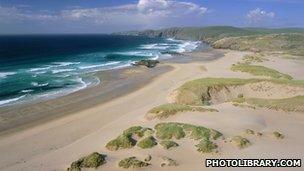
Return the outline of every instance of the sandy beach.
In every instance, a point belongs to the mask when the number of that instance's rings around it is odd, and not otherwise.
[[[210,106],[220,112],[183,112],[162,120],[148,120],[144,117],[150,109],[159,105],[171,102],[172,92],[188,81],[201,78],[265,78],[258,76],[253,76],[247,73],[230,71],[231,66],[242,60],[243,56],[251,52],[244,52],[225,50],[207,50],[209,51],[187,53],[169,60],[162,61],[160,65],[152,69],[137,67],[97,73],[98,78],[102,78],[102,84],[59,98],[38,103],[1,108],[0,113],[1,121],[0,129],[1,135],[0,142],[0,170],[66,170],[72,162],[86,155],[96,151],[107,155],[107,163],[95,170],[119,171],[124,169],[118,167],[118,161],[126,157],[135,156],[142,160],[149,154],[153,157],[151,165],[141,170],[175,170],[242,170],[242,168],[205,168],[204,158],[304,158],[303,150],[304,138],[301,134],[301,130],[304,130],[304,115],[300,112],[286,112],[259,108],[255,109],[238,107],[229,102],[215,104]],[[132,126],[139,125],[153,128],[159,122],[180,122],[205,126],[222,132],[226,138],[236,135],[241,135],[249,139],[252,145],[244,149],[239,149],[224,140],[218,140],[219,152],[215,154],[201,154],[196,151],[193,140],[185,139],[178,141],[180,147],[172,150],[165,150],[157,146],[150,149],[141,149],[137,147],[115,151],[109,151],[105,146],[111,139],[115,138],[124,130]],[[272,55],[269,60],[260,64],[290,75],[296,79],[304,79],[303,61],[280,58]],[[179,167],[160,167],[160,159],[162,155],[172,158],[179,163]],[[245,129],[250,129],[263,133],[263,137],[258,137],[244,134]],[[285,139],[277,140],[272,137],[272,131],[279,131],[285,134]],[[302,168],[269,168],[268,170],[300,170]],[[247,170],[261,170],[258,168],[251,168]]]

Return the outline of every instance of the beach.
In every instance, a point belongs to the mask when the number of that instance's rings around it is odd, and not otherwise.
[[[193,52],[176,56],[169,60],[161,61],[161,64],[154,68],[134,67],[123,69],[99,72],[95,75],[103,80],[102,84],[73,93],[69,95],[38,103],[27,104],[14,107],[5,107],[0,109],[1,122],[0,153],[5,155],[0,155],[0,170],[66,170],[72,162],[86,155],[96,151],[107,155],[107,163],[96,170],[116,171],[123,170],[117,166],[118,161],[126,157],[135,156],[142,158],[149,154],[154,157],[151,165],[143,170],[243,170],[239,168],[205,168],[203,163],[205,158],[303,158],[303,148],[304,138],[299,136],[304,128],[304,115],[300,112],[285,112],[261,108],[255,109],[237,107],[228,102],[211,105],[211,107],[216,109],[220,112],[183,112],[162,120],[147,120],[144,115],[152,108],[172,101],[172,92],[188,81],[201,78],[265,78],[258,76],[254,76],[247,73],[231,71],[230,66],[242,60],[245,54],[252,53],[227,50],[212,50]],[[137,125],[153,127],[160,122],[180,122],[198,125],[203,125],[220,131],[227,137],[243,133],[245,129],[252,129],[263,133],[263,137],[246,136],[252,144],[250,147],[240,150],[223,141],[217,142],[220,147],[219,153],[203,155],[197,152],[192,140],[185,139],[179,142],[180,148],[168,151],[156,147],[144,150],[137,147],[132,149],[124,149],[117,151],[110,151],[106,149],[105,144],[129,127]],[[262,63],[263,66],[271,67],[290,75],[297,79],[304,79],[303,65],[302,61],[280,58],[273,56],[270,60]],[[160,156],[167,156],[175,159],[179,163],[179,167],[160,167]],[[284,133],[285,139],[279,141],[272,138],[270,133],[277,130]],[[287,170],[285,169],[272,168],[268,170]],[[301,170],[301,168],[292,168],[289,170]],[[258,168],[253,168],[249,170],[258,170]]]

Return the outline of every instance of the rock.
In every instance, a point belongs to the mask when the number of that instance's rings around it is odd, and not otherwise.
[[[156,66],[159,62],[158,60],[153,60],[143,59],[145,60],[141,60],[134,63],[131,65],[138,66],[145,66],[149,68],[152,68]]]

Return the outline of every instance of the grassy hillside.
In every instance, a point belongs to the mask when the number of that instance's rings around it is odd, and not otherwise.
[[[293,55],[300,56],[304,56],[304,34],[302,33],[282,33],[282,34],[260,35],[249,36],[235,37],[231,37],[222,39],[215,41],[212,45],[214,48],[227,49],[246,51],[265,52],[276,52]]]
[[[304,33],[304,29],[298,28],[290,28],[276,29],[254,28],[240,28],[229,26],[211,26],[207,27],[182,27],[184,28],[178,27],[165,29],[155,30],[136,31],[117,33],[116,34],[138,35],[142,36],[161,37],[174,37],[178,39],[191,40],[200,40],[208,42],[214,42],[220,39],[228,37],[250,36],[251,35],[262,35],[278,33]]]
[[[283,28],[279,29],[259,28],[240,28],[228,26],[211,26],[209,27],[186,27],[180,28],[180,27],[164,29],[156,30],[135,31],[129,32],[117,33],[115,34],[133,35],[137,35],[142,36],[171,38],[173,37],[177,39],[188,40],[198,40],[210,43],[214,48],[225,49],[239,50],[259,52],[279,52],[284,53],[290,55],[300,56],[304,56],[304,28]]]

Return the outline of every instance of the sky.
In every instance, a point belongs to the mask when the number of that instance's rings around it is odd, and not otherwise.
[[[292,27],[304,27],[304,0],[0,0],[0,34],[21,34],[66,33],[109,33],[122,31],[152,29],[186,26],[203,26],[226,25],[240,27],[265,27],[269,28]]]

